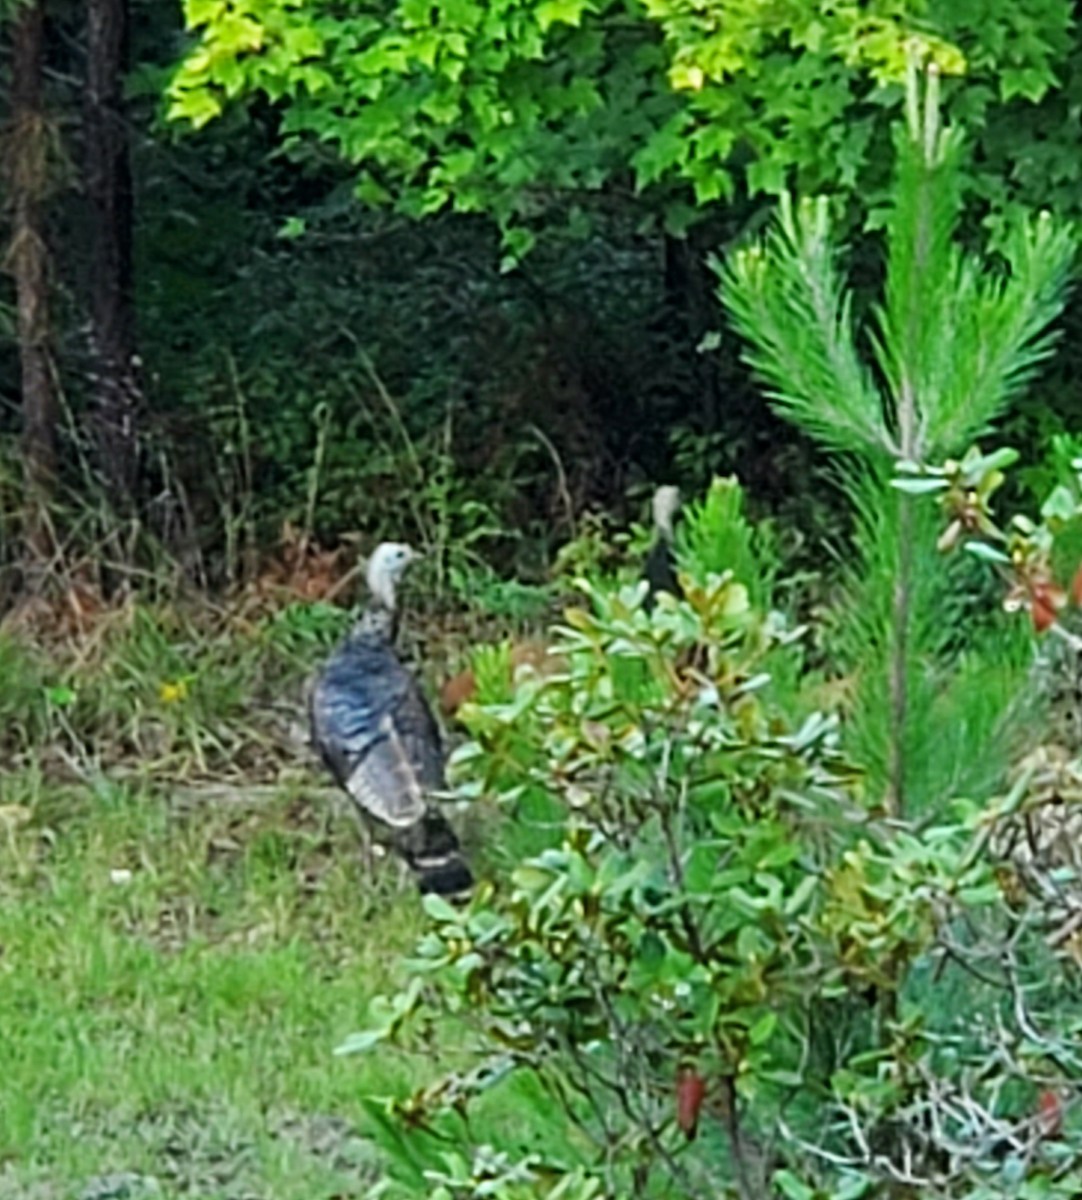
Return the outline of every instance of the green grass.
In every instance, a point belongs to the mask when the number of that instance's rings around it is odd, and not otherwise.
[[[364,1023],[367,999],[391,982],[401,953],[411,945],[421,918],[413,893],[398,890],[395,868],[382,868],[376,881],[366,878],[351,824],[322,800],[307,802],[290,786],[251,801],[185,793],[185,804],[163,792],[112,787],[62,789],[29,770],[0,780],[0,1197],[247,1196],[286,1200],[370,1195],[380,1168],[358,1133],[363,1098],[403,1083],[408,1066],[387,1053],[362,1059],[334,1057],[333,1048]]]
[[[304,678],[339,634],[345,613],[296,604],[249,621],[172,608],[120,607],[83,634],[43,639],[0,629],[0,1157],[0,1200],[171,1200],[311,1200],[377,1196],[388,1179],[363,1104],[371,1096],[404,1095],[439,1071],[440,1064],[384,1048],[367,1056],[336,1057],[333,1049],[366,1024],[370,998],[395,989],[424,920],[420,901],[394,861],[367,868],[355,824],[301,742]],[[515,1085],[481,1105],[478,1139],[528,1147],[561,1132],[530,1089]],[[470,1055],[459,1030],[446,1030],[448,1060],[460,1066]],[[423,661],[439,677],[438,655]]]

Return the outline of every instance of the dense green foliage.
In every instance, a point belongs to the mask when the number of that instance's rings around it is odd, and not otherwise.
[[[686,600],[643,613],[636,590],[583,584],[585,607],[568,608],[554,647],[564,665],[545,679],[525,672],[509,692],[506,672],[483,673],[484,701],[468,718],[474,741],[456,756],[460,795],[493,795],[505,812],[504,867],[466,912],[429,900],[430,929],[420,938],[402,990],[372,1005],[370,1026],[342,1049],[369,1052],[395,1042],[426,1057],[453,1020],[457,1047],[475,1054],[436,1083],[369,1104],[369,1123],[405,1196],[435,1185],[438,1197],[738,1196],[889,1196],[896,1185],[942,1196],[991,1197],[1012,1180],[1028,1195],[1070,1196],[1079,1185],[1077,1132],[1056,1140],[1080,1081],[1072,1042],[1079,977],[1075,951],[1062,952],[1072,901],[1047,892],[1055,873],[1074,896],[1078,861],[1054,805],[1079,802],[1077,767],[1040,752],[1019,773],[1008,794],[989,805],[955,798],[929,822],[882,821],[869,813],[861,772],[839,755],[838,722],[816,712],[796,726],[784,715],[803,673],[801,633],[748,601],[772,592],[749,552],[755,537],[721,482],[692,521],[689,543],[734,546],[747,585],[684,554]],[[562,1111],[574,1133],[522,1147],[474,1127],[473,1108],[515,1087]],[[1026,828],[1041,848],[1026,852]]]
[[[1068,1196],[1079,1182],[1075,1141],[1059,1146],[1063,1107],[1079,1082],[1061,999],[1078,988],[1077,962],[1062,956],[1064,994],[1046,973],[1071,921],[1045,891],[1050,872],[1074,887],[1077,855],[1062,859],[1065,828],[1044,811],[1050,788],[1076,795],[1075,768],[1036,754],[1018,774],[1010,761],[1032,746],[1034,726],[1014,694],[1033,686],[1033,668],[1004,632],[946,627],[941,616],[956,580],[941,553],[961,543],[1008,568],[1037,631],[1056,627],[1050,572],[1055,541],[1070,540],[1080,518],[1082,464],[1069,456],[1037,524],[1016,517],[1011,539],[992,520],[990,502],[1013,455],[976,452],[936,467],[937,460],[988,427],[1051,349],[1047,327],[1061,309],[1074,238],[1045,217],[1010,233],[1007,276],[991,276],[957,247],[960,136],[941,127],[935,73],[923,98],[911,72],[889,215],[884,302],[876,317],[878,381],[860,360],[825,203],[782,207],[777,232],[724,265],[722,293],[781,412],[846,460],[845,487],[859,513],[845,624],[830,642],[834,664],[857,675],[840,723],[816,710],[794,722],[811,688],[801,637],[773,605],[777,574],[768,541],[752,532],[732,483],[719,483],[686,520],[682,600],[664,596],[648,615],[639,590],[581,582],[590,609],[570,608],[553,636],[560,667],[507,689],[508,672],[476,660],[485,702],[467,718],[475,741],[456,756],[462,796],[493,796],[507,813],[506,867],[465,913],[430,899],[434,928],[420,940],[404,989],[373,1006],[374,1024],[345,1048],[433,1045],[441,1022],[456,1019],[479,1061],[414,1094],[371,1106],[372,1125],[407,1193],[435,1181],[439,1196],[763,1196],[887,1196],[896,1184],[954,1197],[992,1194],[1002,1175]],[[575,1136],[524,1152],[476,1140],[468,1118],[473,1101],[526,1076],[564,1110]],[[1042,850],[1018,856],[1019,809],[1044,822]],[[939,514],[921,492],[943,493]]]
[[[737,188],[776,194],[795,170],[802,185],[851,187],[875,177],[874,157],[883,132],[883,107],[876,90],[903,77],[906,53],[915,47],[950,74],[968,71],[976,84],[959,102],[980,111],[1018,96],[1041,100],[1069,49],[1070,6],[1058,0],[988,10],[982,5],[901,3],[825,6],[797,0],[770,8],[744,0],[695,5],[659,0],[644,5],[560,0],[440,6],[407,2],[359,6],[189,0],[184,12],[201,39],[172,85],[173,115],[202,126],[237,97],[260,95],[282,105],[283,131],[292,144],[325,143],[359,169],[358,194],[368,202],[392,202],[418,216],[444,209],[492,212],[507,229],[506,246],[515,255],[531,243],[530,220],[554,206],[574,220],[592,195],[633,188],[650,192],[644,212],[662,212],[670,229],[681,230]]]
[[[130,0],[135,67],[124,80],[134,179],[135,298],[145,393],[137,409],[138,488],[129,505],[109,492],[95,458],[91,202],[84,102],[90,60],[84,3],[46,5],[41,122],[31,122],[48,259],[49,363],[62,400],[46,554],[28,552],[17,298],[4,276],[0,298],[0,806],[3,1063],[14,1096],[0,1107],[0,1197],[243,1194],[307,1200],[317,1193],[464,1200],[728,1197],[1032,1200],[1080,1194],[1079,680],[1082,532],[1078,303],[1069,293],[1082,172],[1082,29],[1067,0],[644,0]],[[449,737],[465,841],[484,885],[462,909],[401,894],[337,818],[304,744],[304,680],[347,623],[363,552],[380,537],[406,538],[425,551],[408,591],[401,650],[431,693],[468,661],[479,693]],[[643,610],[646,492],[664,478],[687,498],[675,545],[686,595]],[[4,230],[16,227],[18,123],[8,119],[14,56],[0,58]],[[513,667],[521,633],[550,645],[542,668]]]

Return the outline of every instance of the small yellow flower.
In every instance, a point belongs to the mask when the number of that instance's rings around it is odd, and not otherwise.
[[[174,682],[163,682],[159,687],[159,699],[164,704],[175,704],[185,699],[188,694],[188,686],[186,681],[182,679]]]

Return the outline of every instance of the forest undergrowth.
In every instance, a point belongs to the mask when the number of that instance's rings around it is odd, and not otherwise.
[[[402,870],[372,848],[307,746],[306,681],[346,627],[361,593],[358,554],[301,543],[289,531],[246,582],[217,597],[159,588],[107,595],[79,572],[57,573],[35,597],[12,609],[0,629],[0,748],[7,768],[0,778],[0,1026],[9,1032],[0,1046],[0,1200],[140,1200],[145,1197],[301,1200],[402,1195],[401,1167],[415,1152],[402,1136],[396,1172],[388,1173],[387,1127],[373,1143],[373,1106],[389,1095],[410,1097],[422,1127],[447,1078],[467,1081],[481,1060],[459,1014],[440,1013],[421,1056],[389,1042],[361,1057],[335,1055],[395,991],[431,925]],[[441,683],[468,662],[481,671],[477,647],[531,631],[565,611],[564,579],[603,576],[607,590],[638,571],[646,530],[597,526],[568,546],[549,587],[513,588],[480,571],[463,590],[472,600],[439,600],[427,582],[439,565],[423,561],[405,596],[404,653],[435,702]],[[471,1141],[521,1158],[577,1161],[587,1150],[578,1131],[529,1073],[517,1072],[471,1104]],[[681,551],[701,570],[722,558],[761,591],[750,555],[752,546],[769,558],[770,533],[743,522],[737,485],[719,480],[704,502],[690,505]],[[484,794],[459,816],[480,875],[499,874],[513,851],[496,830],[497,809]],[[851,704],[846,680],[815,667],[817,631],[800,682],[775,660],[776,684],[816,708]],[[825,579],[816,579],[809,594],[830,594]]]

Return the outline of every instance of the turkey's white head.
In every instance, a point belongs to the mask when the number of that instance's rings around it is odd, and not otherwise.
[[[673,520],[682,503],[679,489],[673,485],[664,485],[657,488],[653,498],[653,520],[655,529],[668,540],[672,541],[673,533]]]
[[[407,543],[383,542],[375,548],[368,561],[366,575],[369,591],[374,600],[389,612],[394,612],[396,605],[396,588],[407,567],[418,555]]]

